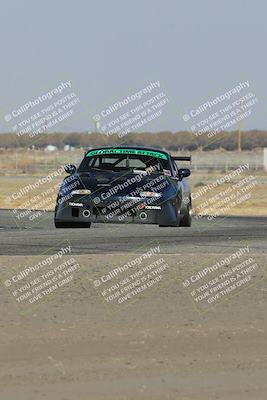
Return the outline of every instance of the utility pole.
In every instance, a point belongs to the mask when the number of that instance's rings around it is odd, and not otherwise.
[[[242,146],[241,144],[242,140],[242,133],[240,128],[239,127],[238,138],[238,152],[242,152]]]
[[[17,176],[18,170],[18,153],[16,148],[15,155],[15,173]]]
[[[239,123],[238,139],[238,152],[242,152],[242,118]],[[242,100],[241,101],[241,112],[243,111],[243,107]]]

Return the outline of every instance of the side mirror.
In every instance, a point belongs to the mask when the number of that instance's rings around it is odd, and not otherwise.
[[[64,168],[65,172],[69,174],[70,175],[74,174],[76,171],[76,166],[71,164],[68,164],[64,166]]]
[[[182,168],[178,170],[178,176],[180,179],[181,181],[184,178],[189,177],[191,173],[192,172],[188,169],[186,168]]]

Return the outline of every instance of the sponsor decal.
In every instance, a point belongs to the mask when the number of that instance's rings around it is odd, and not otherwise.
[[[163,153],[155,151],[144,150],[140,149],[130,149],[124,148],[126,149],[120,148],[121,149],[115,148],[111,148],[113,149],[102,149],[89,151],[86,155],[86,157],[89,157],[97,155],[101,155],[110,154],[114,155],[119,154],[125,154],[142,155],[154,157],[163,159],[167,160],[167,155]]]
[[[68,202],[69,206],[78,207],[83,207],[84,204],[83,203],[69,202],[69,204]]]

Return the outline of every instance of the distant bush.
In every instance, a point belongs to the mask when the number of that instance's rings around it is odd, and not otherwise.
[[[4,133],[0,134],[0,148],[4,149],[11,148],[28,148],[34,144],[35,148],[43,149],[49,144],[55,145],[61,150],[67,144],[77,148],[91,148],[101,146],[117,145],[122,143],[126,145],[132,145],[145,146],[159,148],[164,148],[171,151],[193,151],[199,149],[206,151],[218,149],[223,149],[229,151],[237,150],[238,144],[238,131],[228,132],[221,132],[211,139],[205,135],[197,136],[190,132],[182,131],[173,133],[168,131],[154,133],[150,132],[134,133],[130,133],[122,138],[115,135],[106,136],[105,134],[93,132],[89,134],[85,132],[59,133],[42,133],[33,139],[26,136],[19,137],[14,133]],[[267,131],[251,130],[242,133],[242,150],[251,150],[262,147],[267,147]]]

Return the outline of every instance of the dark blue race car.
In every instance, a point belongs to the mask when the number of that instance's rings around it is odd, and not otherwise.
[[[55,228],[90,228],[91,223],[123,223],[156,224],[162,227],[171,226],[191,226],[191,193],[187,178],[190,174],[190,170],[186,168],[178,168],[175,161],[191,161],[191,157],[173,157],[167,152],[159,149],[118,146],[120,147],[111,147],[99,148],[86,152],[84,157],[78,169],[73,165],[65,165],[65,171],[69,174],[63,181],[58,194],[55,210]]]

